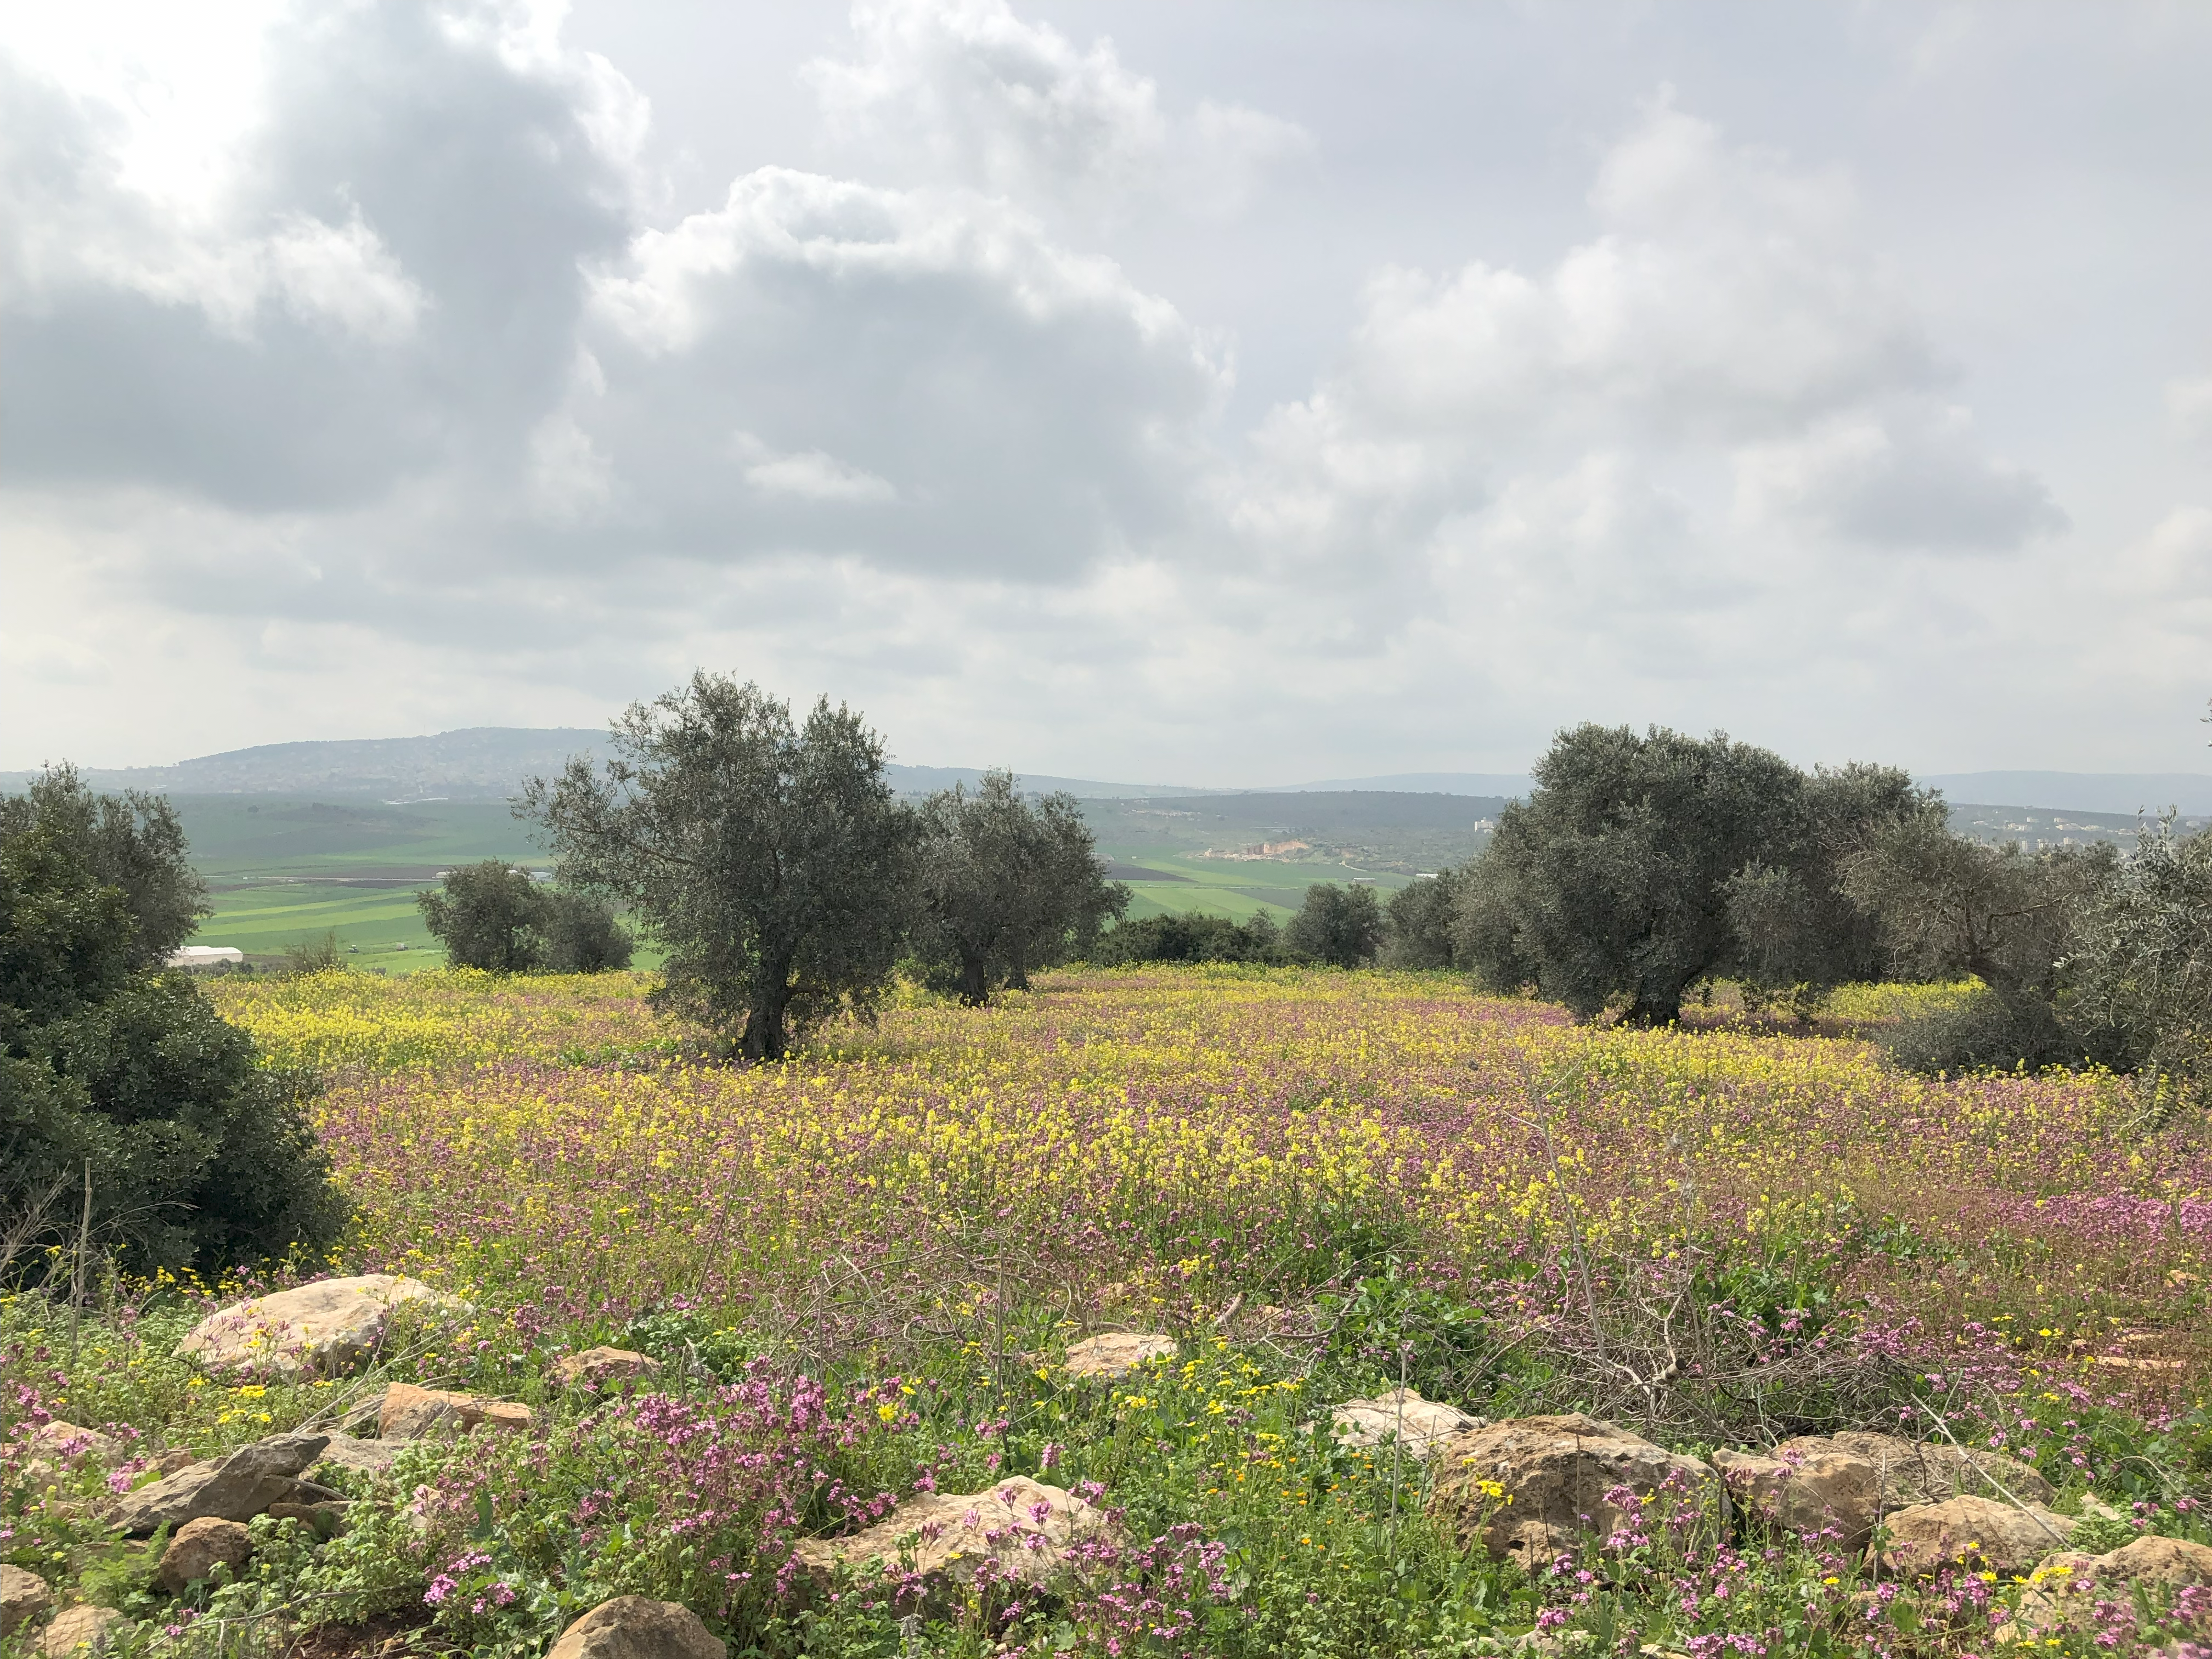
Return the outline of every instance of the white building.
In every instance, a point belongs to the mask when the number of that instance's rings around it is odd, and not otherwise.
[[[208,968],[221,964],[244,965],[245,953],[236,947],[225,947],[187,945],[173,951],[165,958],[164,966],[172,969]]]

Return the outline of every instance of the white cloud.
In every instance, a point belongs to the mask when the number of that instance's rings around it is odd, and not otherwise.
[[[2133,553],[2131,574],[2136,582],[2152,593],[2199,603],[2212,600],[2212,509],[2198,505],[2182,505],[2168,512]]]
[[[2171,418],[2185,435],[2200,438],[2212,435],[2212,375],[2171,380],[2166,389],[2166,404]]]
[[[1204,100],[1183,117],[1166,109],[1153,81],[1125,69],[1109,40],[1080,49],[1050,25],[1022,21],[1005,0],[864,0],[854,8],[854,58],[817,59],[808,70],[834,135],[873,165],[908,170],[920,161],[930,179],[954,180],[1046,210],[1073,205],[1112,216],[1163,201],[1205,213],[1239,209],[1269,170],[1309,153],[1311,139],[1295,125],[1249,108]]]
[[[811,501],[887,502],[896,499],[897,490],[889,481],[817,449],[784,454],[775,452],[751,434],[739,433],[735,444],[747,480],[755,489],[771,495],[791,495]]]
[[[1032,219],[1006,204],[965,194],[887,190],[770,167],[738,179],[720,208],[637,236],[627,257],[597,277],[590,337],[607,387],[575,416],[611,465],[629,510],[613,526],[629,543],[718,562],[804,551],[860,556],[883,565],[1055,581],[1180,526],[1229,377],[1216,343],[1106,259],[1066,252]]]
[[[1942,380],[1940,367],[1910,306],[1863,247],[1849,190],[1834,177],[1800,173],[1765,153],[1729,148],[1714,126],[1660,101],[1604,157],[1589,201],[1605,228],[1539,277],[1475,261],[1450,274],[1390,269],[1370,283],[1348,362],[1331,388],[1375,421],[1400,429],[1506,435],[1538,428],[1618,433],[1662,442],[1768,436],[1875,394],[1929,388]]]
[[[1970,422],[1963,410],[1943,410],[1938,416],[1910,406],[1893,416],[1862,412],[1831,418],[1796,439],[1773,445],[1747,447],[1735,453],[1738,511],[1755,528],[1803,525],[1854,541],[1886,548],[2009,551],[2031,538],[2065,529],[2068,520],[2040,480],[2016,465],[1985,456],[1972,444]]]
[[[0,684],[100,668],[121,708],[204,646],[222,653],[242,688],[224,719],[278,705],[336,731],[368,659],[405,692],[358,714],[369,726],[580,719],[707,662],[875,706],[910,760],[1162,755],[1255,757],[1198,770],[1257,782],[1299,753],[1398,756],[1503,729],[1522,745],[1565,714],[1758,725],[1769,710],[1869,708],[1923,670],[2031,634],[2051,569],[2078,552],[2049,485],[1977,435],[1972,374],[1948,359],[1917,287],[1887,264],[1851,175],[1755,147],[1661,98],[1594,158],[1581,220],[1499,258],[1482,213],[1389,252],[1332,289],[1329,350],[1303,356],[1293,395],[1229,430],[1233,337],[1181,298],[1158,214],[1222,212],[1308,145],[1302,131],[1237,104],[1170,98],[1103,40],[1083,47],[995,0],[863,8],[851,53],[810,71],[855,176],[751,163],[702,211],[675,212],[638,94],[607,61],[574,49],[550,6],[406,0],[371,7],[301,0],[215,78],[246,114],[204,115],[175,167],[156,165],[165,102],[29,53],[0,91],[0,311],[12,386],[0,409],[0,514],[40,526],[33,562],[69,566],[48,641],[0,647]],[[2203,508],[2179,508],[2112,574],[2076,555],[2072,617],[2118,616],[2103,584],[2184,599],[2211,581]],[[1294,219],[1248,266],[1254,313],[1336,225]],[[1992,597],[1983,568],[1957,550],[2014,553],[2022,580]],[[2168,394],[2177,420],[2212,406],[2186,379]],[[1212,314],[1258,329],[1226,283]]]

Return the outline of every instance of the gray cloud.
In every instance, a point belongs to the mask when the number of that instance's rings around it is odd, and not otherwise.
[[[1174,757],[1313,756],[1314,775],[1402,760],[1518,764],[1552,724],[1584,714],[1747,726],[1747,706],[1815,739],[1951,656],[2065,651],[2066,629],[2123,603],[2093,583],[2054,609],[2049,572],[2092,534],[2134,548],[2136,588],[2176,592],[2203,561],[2196,508],[2138,511],[2119,527],[2000,451],[2057,452],[1980,434],[1978,372],[1876,233],[1861,173],[1646,88],[1592,114],[1564,234],[1493,242],[1478,223],[1446,258],[1384,250],[1338,293],[1334,340],[1297,394],[1231,422],[1238,311],[1181,301],[1158,239],[1265,221],[1245,285],[1260,305],[1336,227],[1268,194],[1285,159],[1336,166],[1326,127],[1179,90],[994,0],[863,7],[845,48],[806,68],[830,125],[810,167],[762,164],[679,210],[638,90],[536,9],[481,0],[359,7],[313,3],[286,9],[259,48],[261,92],[191,196],[150,188],[131,161],[143,122],[117,100],[0,56],[0,303],[9,378],[0,413],[0,604],[43,620],[0,638],[0,696],[63,685],[130,708],[196,647],[225,652],[241,684],[160,720],[577,720],[708,661],[895,708],[904,756],[1163,774]],[[1960,550],[2009,554],[2020,592],[1978,587]],[[2190,422],[2202,398],[2185,371],[2145,418]],[[367,659],[398,690],[380,702],[341,682]]]

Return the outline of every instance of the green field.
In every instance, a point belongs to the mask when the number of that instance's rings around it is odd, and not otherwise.
[[[185,823],[194,863],[209,882],[214,913],[195,934],[196,944],[234,946],[265,961],[332,931],[355,965],[400,974],[440,964],[443,956],[422,924],[413,896],[455,865],[493,857],[543,869],[550,860],[501,801],[333,801],[280,797],[179,794],[171,798]],[[1476,817],[1495,804],[1470,798],[1352,793],[1085,801],[1083,808],[1105,855],[1133,893],[1129,918],[1193,911],[1243,921],[1263,910],[1282,921],[1298,908],[1310,883],[1371,881],[1387,895],[1424,870],[1470,856],[1484,839]],[[1223,856],[1290,839],[1308,846],[1265,859]]]
[[[264,797],[173,795],[197,866],[208,881],[213,915],[202,923],[194,943],[235,946],[256,959],[278,957],[302,942],[333,931],[354,965],[402,973],[441,964],[442,952],[422,924],[413,896],[453,865],[493,857],[543,868],[550,861],[502,802],[340,803]]]

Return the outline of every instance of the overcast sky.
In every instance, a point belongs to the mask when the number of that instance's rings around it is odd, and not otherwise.
[[[1921,769],[2212,769],[2212,6],[2148,4],[1395,3],[1394,0],[897,0],[855,7],[682,0],[527,3],[0,3],[0,765],[152,763],[266,741],[599,722],[703,665],[863,708],[903,762],[1223,785],[1434,769],[1521,770],[1559,726],[1586,719],[1725,730],[1805,762],[1880,759]]]

